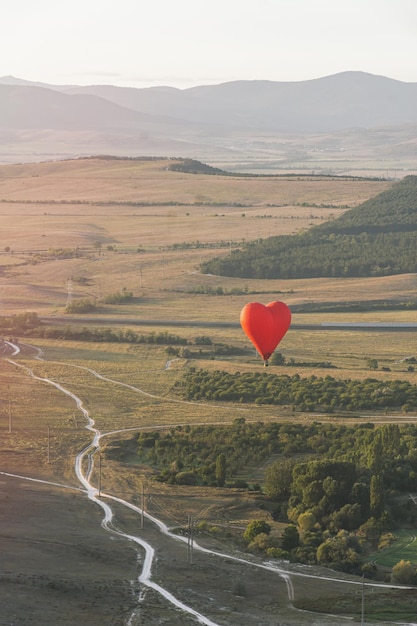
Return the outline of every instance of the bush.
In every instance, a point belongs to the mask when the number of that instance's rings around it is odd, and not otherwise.
[[[97,310],[96,304],[87,299],[82,299],[67,305],[65,309],[65,313],[89,313],[93,312]]]
[[[395,583],[409,585],[414,585],[416,581],[416,570],[414,566],[409,561],[401,560],[392,568],[391,582]]]
[[[129,291],[124,290],[121,292],[110,294],[103,299],[104,304],[121,304],[132,301],[133,297],[133,293]]]
[[[258,552],[264,552],[270,547],[269,540],[269,534],[264,532],[255,535],[254,540],[249,543],[248,547],[251,551]]]
[[[239,597],[245,597],[247,594],[246,586],[245,586],[244,582],[239,580],[235,580],[232,590],[232,594]]]
[[[268,535],[271,531],[271,526],[266,521],[262,520],[252,520],[248,525],[245,531],[243,536],[245,541],[248,543],[252,542],[256,536],[262,533]]]
[[[176,474],[175,479],[176,484],[185,485],[195,486],[197,483],[197,477],[195,473],[190,471],[183,471],[185,472],[180,472]]]

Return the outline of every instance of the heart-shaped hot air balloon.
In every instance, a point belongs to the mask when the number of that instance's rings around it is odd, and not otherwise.
[[[245,333],[264,360],[265,365],[268,365],[268,359],[286,333],[291,323],[291,312],[288,306],[284,302],[276,301],[266,305],[256,302],[252,302],[245,305],[242,310],[240,316],[240,323]]]

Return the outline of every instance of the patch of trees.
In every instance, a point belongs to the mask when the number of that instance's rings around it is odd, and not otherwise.
[[[408,176],[388,190],[347,212],[340,217],[296,235],[278,236],[243,244],[240,250],[235,250],[227,257],[214,259],[201,265],[202,272],[245,278],[280,279],[324,277],[356,277],[381,276],[417,272],[417,262],[414,252],[417,245],[417,176]]]
[[[63,326],[40,326],[31,332],[31,336],[35,336],[41,338],[79,341],[111,343],[147,344],[166,345],[188,345],[188,339],[164,331],[159,333],[139,334],[130,329],[120,329],[116,330],[109,328],[95,328]]]
[[[296,361],[293,357],[287,360],[285,356],[281,353],[275,351],[269,361],[270,366],[277,365],[282,366],[282,365],[298,367],[306,367],[326,369],[336,369],[336,366],[330,362],[326,361],[308,362],[304,361],[300,362]]]
[[[178,426],[167,431],[144,431],[127,441],[122,441],[108,448],[108,455],[121,460],[129,458],[135,453],[139,461],[150,465],[158,470],[158,480],[172,484],[185,484],[217,486],[229,485],[247,487],[246,483],[238,480],[238,473],[249,466],[254,467],[261,465],[272,455],[287,450],[288,440],[288,425],[253,423],[246,423],[243,418],[238,418],[230,426]],[[315,449],[298,438],[298,452],[314,453]]]
[[[375,301],[340,302],[312,303],[308,303],[296,305],[291,305],[292,313],[311,312],[331,313],[338,312],[352,312],[379,311],[417,310],[417,302],[412,300],[404,301],[375,300]]]
[[[216,286],[208,285],[197,285],[186,290],[187,293],[194,294],[215,296],[244,295],[255,295],[268,294],[269,296],[272,294],[277,294],[281,295],[285,292],[278,290],[266,290],[262,291],[249,289],[247,285],[243,287],[234,287],[228,288],[220,285]],[[284,293],[290,293],[289,291]]]
[[[407,494],[417,489],[417,457],[413,446],[417,432],[415,426],[401,428],[396,425],[387,425],[377,428],[367,425],[346,429],[336,446],[334,440],[327,452],[321,458],[300,461],[293,459],[280,459],[269,466],[266,473],[265,492],[273,500],[279,504],[276,510],[277,516],[288,520],[297,530],[299,542],[286,552],[288,557],[308,563],[318,563],[346,571],[359,573],[369,551],[385,544],[386,533],[405,525],[413,527],[417,520],[417,509]],[[333,440],[332,427],[322,425],[321,435],[323,439],[329,436]],[[367,563],[364,569],[368,575],[375,575],[374,569]]]
[[[167,346],[166,351],[168,357],[189,358],[209,358],[233,356],[241,356],[247,350],[224,344],[214,343],[208,335],[202,335],[189,339],[164,331],[147,333],[137,333],[131,329],[117,329],[96,327],[62,326],[50,326],[44,325],[35,313],[25,313],[8,317],[0,317],[0,333],[51,339],[92,342],[142,344]]]
[[[329,375],[323,377],[311,376],[303,378],[298,373],[291,376],[285,374],[277,375],[263,372],[231,373],[220,371],[213,371],[191,368],[175,386],[176,391],[185,399],[280,405],[289,405],[301,411],[310,411],[331,412],[335,410],[382,410],[386,408],[399,408],[407,405],[407,410],[417,406],[417,386],[403,380],[380,380],[369,378],[362,380],[347,379],[339,380]]]
[[[197,160],[189,158],[184,158],[177,162],[171,164],[168,169],[171,171],[178,172],[193,174],[219,175],[226,176],[230,176],[231,174],[219,168],[213,167],[209,165],[203,163]]]
[[[249,292],[247,285],[243,288],[239,287],[233,287],[229,289],[225,288],[221,285],[217,286],[205,285],[198,285],[187,290],[187,293],[197,294],[202,295],[202,294],[207,295],[221,296],[226,295],[247,295]]]
[[[259,174],[253,173],[231,172],[210,166],[197,160],[189,158],[182,158],[177,160],[168,167],[169,171],[174,171],[192,174],[201,174],[229,176],[244,178],[274,178],[305,179],[310,180],[327,178],[347,180],[382,180],[381,178],[373,177],[343,176],[336,176],[332,174],[308,175],[304,175],[288,173],[284,174]],[[313,204],[312,206],[318,206]]]
[[[235,248],[239,246],[241,242],[226,241],[206,242],[197,241],[191,241],[176,243],[166,247],[165,249],[172,250],[204,249],[225,248]]]
[[[416,425],[386,425],[377,427],[370,423],[353,426],[315,423],[309,424],[248,422],[239,417],[231,425],[179,426],[166,431],[144,431],[127,441],[123,440],[110,446],[105,453],[114,458],[125,461],[136,455],[138,462],[148,464],[158,471],[158,480],[173,484],[247,487],[247,483],[239,477],[269,460],[263,486],[265,500],[262,507],[265,514],[269,509],[271,518],[289,524],[282,534],[271,533],[271,524],[264,520],[255,520],[248,525],[243,537],[249,549],[267,556],[312,564],[316,563],[353,573],[364,573],[368,576],[377,576],[376,568],[366,561],[370,552],[393,541],[392,531],[401,526],[415,527],[417,520],[417,508],[407,494],[417,490]],[[398,567],[393,574],[399,579],[405,568]],[[252,485],[252,489],[259,489],[259,485]]]
[[[102,302],[105,304],[123,304],[131,302],[133,299],[133,292],[126,290],[124,287],[121,292],[116,292],[108,295],[103,298]]]
[[[197,350],[187,347],[178,348],[170,345],[167,349],[168,356],[174,356],[179,358],[194,359],[213,359],[216,357],[241,356],[247,354],[247,349],[225,344],[215,343],[201,342],[197,337],[194,341],[195,346],[200,346]]]
[[[72,314],[86,314],[95,312],[97,309],[96,303],[88,299],[83,298],[81,299],[75,300],[67,305],[65,309],[65,313]]]
[[[63,260],[73,258],[77,258],[82,256],[82,251],[78,247],[74,249],[66,248],[49,248],[47,251],[34,253],[31,258],[31,263],[36,264],[43,261],[56,260]]]
[[[41,322],[38,317],[37,313],[33,312],[27,312],[8,316],[0,316],[0,332],[3,333],[25,334],[39,328],[41,326]]]

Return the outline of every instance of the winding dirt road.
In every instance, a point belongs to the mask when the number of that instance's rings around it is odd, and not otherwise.
[[[196,622],[208,626],[223,626],[234,623],[229,621],[217,622],[178,598],[170,591],[153,581],[153,568],[155,557],[155,548],[141,537],[123,532],[114,524],[114,512],[110,503],[116,503],[128,509],[139,516],[144,516],[166,537],[175,542],[188,542],[188,538],[173,534],[163,522],[130,502],[115,496],[101,492],[91,483],[95,468],[95,456],[99,453],[102,440],[115,432],[101,433],[97,430],[93,419],[80,398],[59,383],[48,378],[40,378],[27,366],[19,362],[20,345],[8,341],[4,341],[3,358],[8,362],[21,369],[29,376],[46,384],[51,385],[72,399],[85,421],[84,427],[91,433],[91,442],[77,454],[74,469],[81,489],[91,501],[98,505],[103,510],[102,527],[110,533],[137,545],[139,553],[144,554],[141,572],[138,579],[140,586],[151,589],[171,604],[179,611],[191,618]],[[285,582],[287,593],[287,603],[290,608],[294,597],[293,578],[298,577],[325,580],[346,584],[360,586],[362,581],[341,579],[331,576],[324,578],[303,568],[284,568],[274,563],[258,563],[228,554],[207,549],[194,542],[194,549],[220,559],[234,562],[246,568],[258,569],[279,577]],[[346,619],[333,616],[311,616],[306,622],[306,614],[293,608],[294,618],[288,625],[315,624],[334,626],[346,623]],[[99,372],[76,365],[71,366],[85,369],[98,378],[113,384],[125,387],[142,394],[151,395],[140,388],[102,376]],[[2,475],[29,481],[43,482],[49,485],[71,489],[75,487],[47,481],[39,481],[31,477],[0,472]],[[142,592],[137,599],[138,606],[134,609],[127,622],[127,626],[133,626],[143,622],[137,621],[138,609],[145,600]],[[367,586],[375,588],[396,588],[392,585],[367,583]],[[38,349],[36,359],[42,359],[42,351]],[[175,399],[174,402],[183,402]]]

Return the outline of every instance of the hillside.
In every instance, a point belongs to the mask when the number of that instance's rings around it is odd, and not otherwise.
[[[202,270],[206,273],[245,278],[286,278],[357,277],[383,276],[417,272],[417,261],[415,253],[417,246],[417,176],[408,176],[388,190],[346,212],[339,218],[295,235],[280,236],[250,243],[225,258],[212,260],[203,264]]]
[[[417,230],[417,176],[408,176],[388,190],[383,192],[346,212],[335,221],[321,225],[318,229],[325,232],[337,232],[346,234],[388,232],[403,231],[408,232]]]

